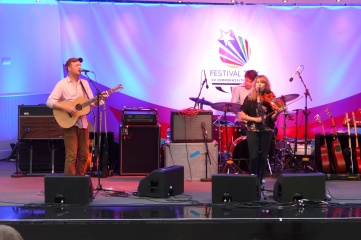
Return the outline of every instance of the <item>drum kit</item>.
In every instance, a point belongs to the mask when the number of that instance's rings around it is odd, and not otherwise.
[[[198,104],[202,105],[207,105],[216,110],[223,112],[223,115],[221,115],[213,122],[215,139],[218,141],[219,161],[220,166],[219,171],[221,173],[244,173],[248,172],[248,159],[249,157],[247,140],[247,136],[242,136],[240,127],[227,120],[227,113],[229,112],[233,113],[241,111],[241,104],[226,102],[221,102],[213,103],[203,99],[198,100]],[[282,101],[284,104],[297,98],[300,94],[289,94],[276,98],[277,101]],[[283,128],[285,137],[286,124],[285,120]],[[196,103],[197,98],[188,98]],[[272,173],[270,166],[268,161],[269,167],[272,175]],[[281,157],[285,157],[283,152]],[[284,145],[281,150],[284,151]],[[281,161],[282,168],[283,170],[283,164]],[[237,160],[237,164],[233,163]],[[221,120],[222,116],[224,120]]]

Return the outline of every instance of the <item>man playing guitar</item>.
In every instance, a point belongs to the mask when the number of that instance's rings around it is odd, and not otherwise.
[[[75,105],[67,104],[66,103],[72,102],[80,97],[90,99],[94,98],[88,82],[79,78],[82,70],[81,65],[83,58],[69,58],[65,64],[66,69],[68,73],[67,77],[59,81],[49,96],[46,104],[48,107],[66,112],[71,119],[72,115],[76,121],[72,126],[67,127],[63,127],[64,135],[64,140],[66,157],[64,171],[65,175],[85,175],[89,150],[89,140],[88,123],[86,115],[77,116],[77,112],[81,109],[77,109]],[[101,98],[108,97],[104,93]],[[91,106],[94,106],[98,103],[94,102]]]

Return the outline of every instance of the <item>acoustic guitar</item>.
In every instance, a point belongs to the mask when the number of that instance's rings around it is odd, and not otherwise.
[[[337,174],[338,173],[345,173],[346,171],[346,166],[344,158],[342,152],[341,146],[337,136],[337,133],[335,124],[334,119],[331,113],[327,107],[326,112],[330,117],[332,124],[333,129],[334,127],[334,139],[332,142],[332,149],[333,163]]]
[[[88,172],[92,172],[93,170],[94,165],[93,161],[94,155],[94,140],[90,139],[89,140],[89,149],[87,163],[87,170]]]
[[[348,133],[348,148],[344,149],[347,162],[349,162],[350,168],[350,172],[353,173],[354,173],[353,155],[352,150],[351,138],[350,127],[350,120],[348,116],[348,113],[345,113],[345,120],[347,125]]]
[[[354,127],[355,137],[356,143],[356,147],[354,151],[354,157],[356,165],[356,169],[358,173],[361,173],[361,159],[360,150],[358,142],[358,136],[356,120],[354,112],[352,112],[352,116]]]
[[[83,97],[78,97],[78,98],[71,102],[65,101],[61,102],[62,104],[72,108],[74,107],[77,111],[74,115],[69,113],[64,110],[57,109],[53,109],[53,114],[58,124],[63,128],[69,128],[73,126],[76,122],[80,116],[87,115],[90,111],[90,105],[95,102],[97,101],[97,97],[93,98],[94,99],[87,100]],[[117,91],[123,88],[124,87],[120,84],[105,92],[108,95]]]
[[[324,141],[322,146],[320,146],[321,157],[321,161],[323,173],[329,174],[330,172],[330,162],[328,153],[328,149],[327,147],[325,134],[324,130],[324,126],[322,121],[319,115],[317,114],[315,117],[317,121],[321,124],[322,128],[322,134],[324,137]]]

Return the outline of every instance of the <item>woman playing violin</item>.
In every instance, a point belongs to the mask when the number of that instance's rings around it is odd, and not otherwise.
[[[261,185],[264,177],[267,162],[267,158],[274,128],[275,122],[280,114],[284,109],[284,107],[280,107],[275,111],[272,107],[272,100],[276,99],[271,89],[270,83],[267,77],[263,75],[260,75],[255,78],[253,90],[246,98],[241,108],[241,118],[247,121],[247,138],[249,154],[249,168],[251,174],[258,174]]]

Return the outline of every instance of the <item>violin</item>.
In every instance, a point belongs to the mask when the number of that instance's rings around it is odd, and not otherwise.
[[[278,99],[276,98],[274,93],[272,92],[268,92],[270,93],[264,93],[260,96],[261,100],[261,101],[266,102],[269,104],[274,111],[274,112],[277,111],[285,106],[285,103],[280,99]],[[291,115],[285,110],[285,113],[287,117],[289,120],[293,120],[293,116]]]

